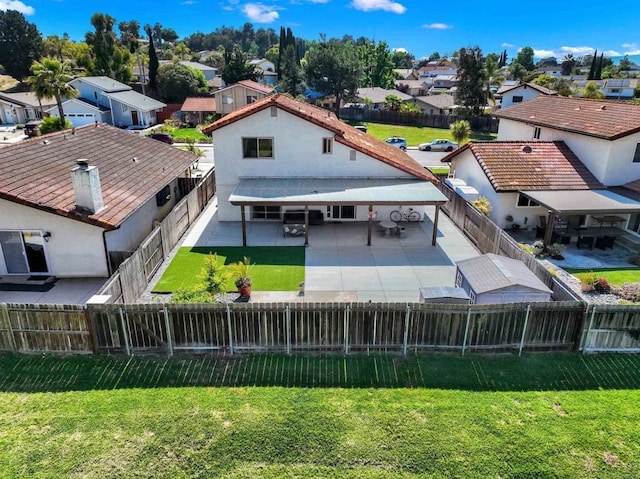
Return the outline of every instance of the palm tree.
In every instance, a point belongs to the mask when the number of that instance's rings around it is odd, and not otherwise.
[[[457,142],[460,146],[466,140],[467,140],[471,133],[471,130],[469,122],[465,120],[459,120],[450,125],[451,134],[455,142]]]
[[[65,119],[62,103],[62,98],[74,98],[79,95],[79,91],[74,87],[67,83],[72,80],[71,70],[70,66],[67,62],[63,62],[50,58],[44,58],[41,62],[35,61],[31,67],[32,76],[28,77],[27,81],[31,86],[38,99],[55,97],[62,125],[64,125]]]

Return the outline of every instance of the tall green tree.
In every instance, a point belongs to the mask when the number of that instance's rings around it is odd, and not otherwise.
[[[225,65],[221,72],[221,77],[228,86],[243,80],[257,80],[258,74],[254,66],[247,63],[245,55],[239,48],[235,48],[233,51],[227,50],[224,54],[224,59]]]
[[[413,61],[415,60],[415,56],[406,51],[402,50],[396,50],[391,54],[391,59],[394,64],[394,68],[399,69],[413,69]]]
[[[32,76],[28,76],[27,80],[38,99],[51,98],[55,98],[62,125],[65,119],[62,101],[62,98],[74,98],[79,95],[79,91],[68,83],[73,79],[70,64],[50,58],[44,58],[41,62],[35,60],[31,67]]]
[[[488,100],[495,104],[494,94],[492,88],[495,85],[500,85],[504,80],[499,67],[500,58],[496,53],[491,53],[485,58],[484,65],[485,95]]]
[[[335,99],[334,110],[339,117],[339,110],[343,99],[348,99],[354,96],[358,86],[358,82],[362,74],[362,68],[355,45],[351,42],[344,42],[334,39],[328,41],[323,37],[321,41],[313,46],[307,53],[305,72],[306,79],[309,86],[326,95],[333,95]]]
[[[534,58],[534,50],[530,47],[527,46],[520,49],[517,54],[516,59],[513,61],[518,63],[524,67],[528,73],[535,69]]]
[[[302,70],[300,64],[300,59],[298,55],[297,40],[290,28],[285,29],[281,27],[278,51],[277,68],[279,76],[279,86],[282,91],[295,97],[298,92],[298,87],[302,79]]]
[[[577,62],[573,55],[569,53],[569,54],[565,55],[561,63],[561,73],[563,76],[567,76],[571,74]]]
[[[603,53],[602,52],[599,58],[595,73],[595,79],[599,81],[602,77],[602,73],[604,57]]]
[[[198,93],[199,89],[198,81],[192,70],[182,64],[176,63],[163,66],[159,68],[157,81],[159,92],[162,98],[168,102],[173,103],[183,102],[187,97]]]
[[[393,89],[396,81],[393,73],[394,65],[390,51],[386,42],[381,41],[377,45],[371,41],[358,48],[363,69],[363,75],[359,85],[362,87],[378,87],[386,89]]]
[[[394,94],[390,94],[385,97],[384,101],[384,105],[387,110],[394,111],[400,111],[403,103],[401,98]]]
[[[148,84],[150,88],[157,92],[157,78],[159,66],[159,63],[155,48],[152,27],[149,25],[145,25],[145,31],[149,39],[149,52],[148,50],[149,58],[149,79]]]
[[[471,130],[469,122],[465,120],[460,120],[451,124],[450,127],[451,135],[455,142],[456,142],[460,145],[468,139],[471,134]]]
[[[476,115],[481,113],[486,103],[485,84],[486,86],[482,52],[478,46],[467,48],[460,48],[459,53],[457,94],[458,103],[465,107],[468,111]]]
[[[4,11],[0,10],[0,62],[4,67],[6,73],[18,80],[22,80],[28,76],[33,61],[40,58],[43,50],[42,37],[36,26],[26,20],[23,14],[14,10],[8,10]]]
[[[596,79],[597,57],[597,50],[595,50],[595,51],[592,58],[589,73],[587,79],[592,80]]]
[[[113,30],[116,20],[108,14],[97,13],[91,16],[91,23],[95,30],[94,32],[87,32],[85,36],[86,42],[92,47],[94,58],[94,67],[93,74],[98,75],[113,76],[112,63],[115,52],[116,44],[116,36]]]
[[[591,81],[587,83],[582,92],[582,96],[585,98],[594,99],[604,99],[605,95],[600,89],[599,85],[595,81]]]

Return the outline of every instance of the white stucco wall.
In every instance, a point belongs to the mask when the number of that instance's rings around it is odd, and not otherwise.
[[[239,221],[241,208],[228,204],[228,198],[242,177],[361,177],[412,178],[412,176],[380,161],[357,151],[355,161],[350,160],[351,149],[333,140],[333,154],[322,154],[323,138],[334,138],[334,133],[279,109],[276,117],[271,117],[271,107],[213,132],[216,163],[216,180],[219,209],[219,220],[224,221]],[[274,159],[243,159],[242,137],[265,137],[274,139]],[[358,219],[367,219],[366,207],[358,208]],[[379,217],[384,214],[383,209],[379,207]]]
[[[521,85],[514,89],[502,95],[501,106],[503,108],[510,106],[514,104],[513,99],[514,96],[523,96],[522,102],[527,101],[532,99],[542,94],[538,91],[525,85]]]
[[[108,277],[108,272],[101,228],[43,211],[0,199],[0,230],[39,230],[51,232],[51,238],[44,245],[49,264],[50,273],[58,277]],[[7,274],[3,255],[0,254],[0,274]]]
[[[640,141],[640,132],[612,141],[546,127],[541,127],[540,140],[548,141],[563,140],[598,180],[607,186],[616,186],[640,179],[640,163],[633,163],[633,158],[636,146]],[[499,126],[498,141],[509,141],[528,140],[533,138],[534,126],[526,123],[501,118]]]

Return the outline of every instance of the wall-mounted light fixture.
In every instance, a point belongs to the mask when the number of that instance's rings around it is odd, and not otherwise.
[[[47,231],[45,231],[42,235],[46,242],[50,242],[49,241],[52,235],[51,232]]]

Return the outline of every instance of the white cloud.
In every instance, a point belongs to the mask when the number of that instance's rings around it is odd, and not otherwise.
[[[426,24],[422,25],[422,28],[433,29],[441,30],[445,30],[453,28],[453,27],[454,26],[443,23],[437,22],[436,23]]]
[[[321,4],[325,4],[329,2],[329,0],[307,0],[311,3]]]
[[[534,57],[537,58],[544,58],[548,57],[557,56],[555,52],[551,50],[534,49]]]
[[[507,48],[511,48],[515,47],[515,45],[510,43],[504,42],[503,42],[501,46]]]
[[[197,1],[193,0],[186,0],[182,2],[181,1],[180,5],[194,5],[198,3]]]
[[[560,54],[567,54],[571,53],[575,56],[592,55],[596,49],[588,46],[580,46],[576,47],[568,46],[563,46],[559,49]]]
[[[380,10],[398,14],[403,14],[407,9],[404,5],[390,0],[352,0],[351,6],[356,9],[367,12],[370,11]]]
[[[279,15],[275,7],[265,5],[257,3],[250,3],[243,6],[242,10],[245,15],[253,22],[258,23],[271,23],[278,19]]]
[[[615,50],[606,50],[602,52],[606,58],[607,57],[621,56],[623,55],[619,52]]]
[[[626,49],[635,50],[639,49],[636,43],[623,43],[621,46]]]
[[[636,50],[634,50],[628,51],[623,54],[627,55],[640,55],[640,49]]]
[[[9,1],[0,0],[0,11],[14,10],[19,12],[25,15],[32,15],[35,13],[35,9],[33,7],[26,5],[22,1],[16,0],[7,0]]]
[[[394,48],[393,47],[392,52],[394,52],[408,53],[408,50],[405,48],[402,47],[398,48]]]

